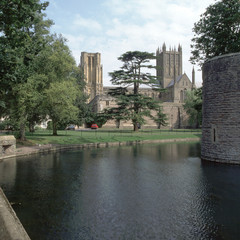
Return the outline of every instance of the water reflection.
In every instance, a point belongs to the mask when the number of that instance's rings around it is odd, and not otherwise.
[[[150,239],[238,239],[240,232],[240,215],[238,203],[240,199],[238,191],[240,183],[240,168],[220,165],[204,164],[199,160],[200,150],[199,144],[156,144],[154,145],[139,145],[128,147],[101,149],[93,149],[47,154],[6,161],[0,164],[0,183],[10,200],[19,204],[14,205],[16,211],[27,231],[32,239]]]

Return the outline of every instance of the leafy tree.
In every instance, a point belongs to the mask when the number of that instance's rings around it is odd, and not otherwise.
[[[74,60],[64,38],[61,35],[59,36],[54,35],[50,43],[48,48],[44,51],[42,56],[40,56],[37,66],[40,66],[40,72],[41,68],[46,77],[45,85],[42,89],[43,102],[42,107],[45,114],[52,119],[53,127],[53,135],[57,135],[57,128],[60,123],[67,123],[77,121],[77,115],[79,111],[76,105],[76,100],[82,93],[81,85],[79,85],[80,78],[79,75],[79,70],[76,65]]]
[[[38,53],[39,54],[32,59],[29,76],[26,82],[17,84],[13,89],[14,94],[16,97],[11,102],[9,115],[13,122],[18,122],[20,130],[20,137],[23,141],[25,137],[25,128],[28,123],[31,130],[35,124],[46,118],[52,117],[53,125],[53,134],[57,135],[57,128],[64,124],[67,125],[69,122],[76,121],[76,115],[78,110],[75,106],[76,99],[83,93],[81,87],[78,83],[78,77],[79,71],[64,38],[61,36],[52,35],[54,36],[48,36],[47,43],[44,49]],[[62,88],[62,92],[59,88],[60,85]],[[61,95],[65,93],[65,97]],[[62,117],[58,115],[62,113]]]
[[[194,37],[192,40],[191,51],[192,55],[190,61],[195,64],[196,63],[203,64],[203,62],[215,56],[218,56],[224,54],[236,52],[240,51],[240,0],[221,0],[211,5],[207,8],[205,13],[202,14],[200,20],[194,24],[193,33],[194,31]]]
[[[44,38],[48,33],[48,28],[53,23],[49,20],[43,20],[44,14],[41,12],[44,11],[48,5],[47,1],[42,3],[38,0],[18,1],[20,0],[1,0],[0,3],[0,64],[1,68],[0,75],[0,111],[2,114],[7,107],[8,100],[15,98],[12,89],[16,84],[26,82],[27,76],[30,72],[28,68],[33,57],[39,53],[44,46]]]
[[[197,89],[196,89],[187,92],[187,96],[184,104],[184,108],[189,116],[189,124],[197,128],[202,124],[202,87]]]
[[[138,125],[145,123],[144,117],[147,116],[151,117],[151,110],[157,109],[158,105],[156,101],[149,97],[142,95],[139,91],[139,87],[143,84],[152,87],[156,87],[157,81],[156,77],[151,75],[151,74],[143,71],[143,69],[148,69],[155,68],[149,64],[150,60],[155,58],[152,53],[136,51],[130,51],[121,55],[118,59],[124,63],[121,69],[110,73],[112,85],[118,85],[120,88],[113,89],[111,94],[115,96],[119,115],[120,113],[122,118],[129,119],[133,122],[134,131],[138,131]],[[133,91],[128,91],[128,87],[133,87]]]
[[[44,20],[45,15],[41,12],[48,6],[48,3],[42,3],[38,0],[19,1],[15,0],[11,1],[3,0],[0,4],[0,63],[1,67],[0,76],[0,96],[1,100],[0,109],[1,114],[9,117],[14,125],[20,129],[20,137],[23,141],[25,138],[25,127],[28,117],[27,113],[31,104],[33,109],[34,108],[36,97],[37,96],[31,95],[31,91],[35,86],[29,84],[35,82],[28,79],[34,74],[33,63],[39,54],[45,47],[52,21],[48,20]]]
[[[49,88],[45,90],[45,108],[48,115],[52,120],[53,130],[53,135],[57,135],[57,125],[64,121],[67,123],[68,122],[73,120],[77,118],[77,114],[78,110],[76,106],[74,106],[74,103],[76,99],[77,94],[77,90],[75,85],[73,82],[69,81],[61,81],[63,82],[59,82],[51,83]]]
[[[161,126],[166,126],[167,124],[167,118],[166,114],[164,114],[161,106],[157,109],[156,114],[156,116],[153,116],[153,120],[156,122],[158,130],[159,128],[160,130]]]

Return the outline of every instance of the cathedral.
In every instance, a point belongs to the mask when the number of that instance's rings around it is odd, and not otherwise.
[[[140,93],[158,100],[163,108],[164,113],[167,114],[168,120],[167,128],[184,128],[189,127],[188,122],[188,117],[183,108],[183,104],[186,96],[186,92],[195,88],[195,73],[193,68],[192,75],[192,82],[189,78],[182,70],[182,48],[179,44],[177,51],[176,48],[167,50],[164,42],[162,47],[157,49],[156,54],[156,75],[159,80],[160,87],[166,90],[160,94],[154,91],[150,88],[140,88]],[[92,106],[93,111],[100,112],[105,108],[113,107],[116,106],[115,99],[108,94],[109,89],[114,88],[103,86],[103,69],[101,63],[101,53],[92,53],[82,52],[80,66],[85,76],[86,86],[85,91],[89,97],[89,102]],[[154,123],[152,119],[147,119],[146,123],[143,127],[156,127],[156,123]],[[104,126],[112,127],[116,126],[113,121],[109,121]],[[122,122],[122,127],[127,127],[131,126],[131,122]]]

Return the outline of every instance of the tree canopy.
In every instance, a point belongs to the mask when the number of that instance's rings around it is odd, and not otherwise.
[[[29,0],[25,1],[13,0],[12,1],[4,0],[0,1],[0,103],[0,117],[4,116],[9,119],[19,132],[19,139],[25,140],[25,129],[27,124],[31,127],[47,117],[52,118],[53,126],[53,134],[57,135],[57,125],[60,123],[77,121],[79,101],[84,101],[83,92],[82,75],[73,58],[71,52],[66,44],[66,40],[60,35],[50,35],[50,28],[52,21],[47,19],[43,12],[49,4],[38,0]]]
[[[229,53],[240,52],[240,0],[221,0],[209,6],[206,10],[201,16],[200,20],[194,24],[193,33],[194,31],[194,37],[192,40],[191,49],[192,56],[190,60],[193,64],[197,63],[201,66],[205,61],[213,57]]]
[[[0,91],[0,109],[2,113],[8,101],[12,98],[12,87],[19,83],[26,82],[27,76],[30,72],[29,66],[30,67],[32,59],[44,48],[45,38],[49,33],[49,28],[53,21],[43,19],[45,15],[41,12],[44,11],[48,5],[48,1],[42,3],[38,0],[32,0],[24,1],[14,0],[10,1],[6,0],[2,0],[0,3],[0,64],[1,68],[0,75],[0,82],[1,86]]]

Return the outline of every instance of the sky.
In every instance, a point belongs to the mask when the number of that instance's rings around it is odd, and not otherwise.
[[[199,21],[201,15],[209,5],[214,4],[216,0],[117,0],[49,0],[49,6],[46,11],[47,17],[56,23],[52,26],[51,32],[63,35],[68,41],[67,43],[78,65],[79,64],[81,52],[101,53],[101,62],[103,66],[103,82],[104,86],[111,86],[110,78],[108,73],[119,69],[122,64],[117,58],[127,51],[144,51],[156,53],[156,49],[166,43],[167,49],[176,47],[180,44],[183,50],[183,70],[191,79],[193,67],[189,61],[191,54],[191,50],[190,46],[193,35],[192,29],[195,22]],[[198,87],[202,85],[202,74],[198,66],[195,66],[196,78],[196,83]]]

